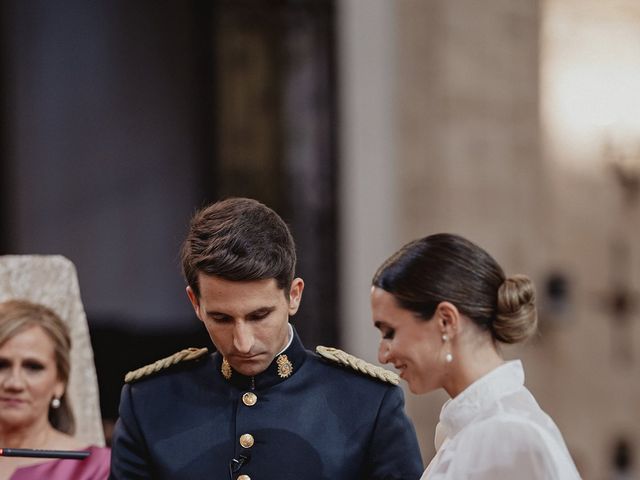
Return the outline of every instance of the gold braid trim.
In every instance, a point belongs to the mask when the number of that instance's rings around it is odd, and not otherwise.
[[[381,367],[371,364],[363,360],[336,348],[321,346],[316,346],[316,352],[323,357],[340,364],[351,368],[355,370],[380,380],[396,385],[399,383],[400,379],[398,375]]]
[[[158,360],[153,363],[127,373],[125,377],[125,383],[131,383],[145,377],[156,373],[162,370],[184,361],[194,360],[204,355],[208,352],[207,348],[192,348],[184,349],[168,357]]]

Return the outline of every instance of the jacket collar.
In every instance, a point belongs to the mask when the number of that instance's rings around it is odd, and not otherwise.
[[[273,386],[286,380],[296,374],[306,359],[306,351],[295,329],[291,328],[292,336],[291,341],[284,351],[277,355],[266,370],[255,376],[251,377],[243,375],[234,370],[227,364],[219,353],[215,355],[216,374],[223,378],[224,381],[229,383],[240,389],[247,390],[262,390]]]

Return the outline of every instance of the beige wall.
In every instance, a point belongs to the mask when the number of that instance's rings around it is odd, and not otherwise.
[[[375,347],[378,335],[371,325],[368,302],[371,277],[376,264],[380,262],[394,249],[398,242],[396,205],[398,200],[395,163],[395,125],[394,112],[396,75],[395,60],[395,4],[386,0],[347,0],[338,2],[338,43],[340,47],[339,68],[340,116],[340,154],[341,162],[339,175],[340,215],[340,270],[342,291],[342,317],[350,320],[342,323],[342,335],[349,350],[371,360],[375,359]]]
[[[397,131],[400,210],[404,213],[401,224],[402,238],[406,240],[441,231],[459,233],[472,239],[492,252],[509,272],[519,271],[534,273],[544,253],[539,247],[544,238],[541,218],[538,207],[545,199],[543,184],[544,173],[539,151],[538,102],[538,4],[531,0],[478,2],[454,1],[435,2],[398,1],[397,32],[398,64]],[[444,395],[433,398],[410,398],[410,411],[416,420],[426,461],[433,455],[432,436]]]
[[[524,358],[528,385],[543,407],[556,420],[586,480],[607,478],[612,445],[619,433],[640,442],[640,323],[636,319],[624,332],[602,305],[614,274],[611,255],[612,240],[619,237],[633,244],[629,261],[631,286],[639,284],[640,210],[636,207],[624,209],[614,179],[601,163],[602,146],[586,142],[584,148],[577,148],[557,131],[555,86],[560,71],[549,66],[565,64],[567,29],[548,19],[564,15],[564,26],[584,3],[573,0],[447,0],[342,1],[341,48],[350,54],[347,62],[343,53],[341,88],[344,127],[342,157],[347,175],[343,177],[343,259],[345,337],[346,349],[375,362],[377,337],[370,323],[367,294],[371,275],[382,259],[410,239],[445,230],[467,236],[489,250],[510,273],[528,273],[538,284],[543,325],[540,337],[526,346],[508,349],[507,356]],[[407,394],[408,409],[416,425],[427,463],[433,453],[433,430],[445,396],[442,392],[419,397]],[[549,273],[560,270],[570,279],[571,294],[568,311],[554,316],[545,308],[544,281]],[[617,342],[626,338],[636,357],[632,362],[616,362]],[[377,93],[365,98],[358,88],[376,77]],[[580,18],[603,16],[593,1]],[[364,131],[374,139],[369,151],[362,146]],[[640,16],[627,16],[637,30],[640,25]],[[377,65],[363,74],[362,62]],[[383,104],[372,105],[378,95]],[[588,46],[589,35],[581,37]]]

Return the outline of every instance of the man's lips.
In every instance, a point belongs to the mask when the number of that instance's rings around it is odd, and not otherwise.
[[[230,358],[234,360],[241,361],[250,361],[255,360],[259,357],[263,355],[264,354],[259,353],[258,354],[246,355],[231,355]]]

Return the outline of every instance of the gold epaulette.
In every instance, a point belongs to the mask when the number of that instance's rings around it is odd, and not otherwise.
[[[336,348],[321,346],[316,346],[316,353],[327,359],[348,367],[377,379],[396,385],[399,383],[400,379],[398,375],[381,367],[371,364],[363,360]]]
[[[184,361],[194,360],[204,355],[208,352],[208,348],[191,348],[184,349],[168,357],[158,360],[153,363],[127,373],[125,377],[125,383],[131,383],[140,379],[158,372],[169,367]]]

